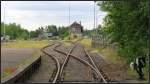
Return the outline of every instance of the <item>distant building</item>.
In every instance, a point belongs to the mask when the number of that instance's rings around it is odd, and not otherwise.
[[[1,41],[8,41],[10,38],[10,36],[8,35],[3,36],[5,35],[1,35]]]
[[[51,37],[55,34],[51,33],[46,33],[47,38],[48,37]]]
[[[82,27],[81,23],[82,22],[78,23],[76,21],[70,25],[70,31],[71,35],[75,36],[79,37],[78,36],[80,37],[81,36],[83,36],[83,25]]]
[[[39,34],[38,37],[40,39],[44,39],[49,38],[57,35],[53,34],[55,33],[49,32],[43,32]]]

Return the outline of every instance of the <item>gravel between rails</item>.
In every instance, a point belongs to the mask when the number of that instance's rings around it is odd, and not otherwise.
[[[89,59],[86,55],[85,50],[84,52],[84,47],[82,45],[78,44],[72,52],[71,55],[73,56],[69,56],[69,60],[68,60],[67,64],[66,64],[61,77],[58,77],[59,81],[58,79],[57,82],[88,82],[100,82],[100,83],[103,81],[98,80],[96,74],[96,72],[94,70],[94,66],[92,66]],[[42,55],[43,61],[42,60],[43,64],[41,67],[43,67],[43,68],[39,68],[39,72],[38,70],[37,73],[34,74],[28,82],[40,82],[45,83],[52,82],[52,80],[50,81],[48,80],[52,79],[52,76],[53,74],[56,70],[56,65],[55,61],[51,59],[51,58],[46,55]],[[57,49],[63,52],[68,53],[72,47],[72,46],[67,47],[63,45],[61,45],[58,43],[53,44],[55,45],[45,48],[45,52],[46,52],[58,59],[61,67],[62,65],[62,64],[66,58],[66,54],[62,54],[62,53],[56,51],[55,49]],[[84,61],[88,62],[86,63],[82,62]],[[81,59],[81,61],[78,60]],[[76,57],[73,57],[74,56]]]
[[[90,67],[89,66],[85,66],[85,64],[81,62],[80,61],[75,59],[71,57],[70,56],[68,63],[67,62],[67,67],[65,69],[64,78],[63,76],[65,82],[66,81],[88,81],[92,82],[90,81],[95,81],[92,74],[93,74],[93,73]],[[85,52],[84,54],[83,46],[79,45],[78,44],[71,54],[76,54],[73,56],[76,56],[80,59],[88,61],[88,57],[87,59]],[[59,48],[59,50],[64,52],[68,52],[69,48],[69,47],[67,48],[62,45],[62,46],[57,47],[58,50]]]

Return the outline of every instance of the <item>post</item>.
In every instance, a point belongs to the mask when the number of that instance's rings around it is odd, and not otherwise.
[[[95,43],[96,45],[95,41],[96,39],[95,38],[96,34],[95,21],[95,0],[94,2],[94,23],[93,27],[94,25],[93,32],[92,39],[93,37],[92,42],[92,47],[96,48],[95,47]]]
[[[30,39],[30,30],[29,32],[29,41]]]
[[[4,4],[4,31],[3,29],[4,34],[4,38],[5,40],[5,35],[6,37],[5,32],[5,5],[7,4]]]
[[[70,1],[69,3],[69,26],[70,24]]]
[[[68,29],[70,26],[70,1],[69,4],[69,20]],[[71,30],[69,28],[69,41],[71,38]]]
[[[95,0],[94,2],[94,30],[95,28]]]

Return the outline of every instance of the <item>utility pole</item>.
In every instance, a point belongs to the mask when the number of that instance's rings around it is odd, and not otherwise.
[[[5,5],[7,4],[4,4],[4,31],[3,29],[4,38],[4,40],[6,35],[5,34]]]
[[[94,30],[95,28],[95,0],[94,2]]]
[[[68,23],[69,29],[69,40],[71,38],[71,34],[70,23],[70,1],[69,4],[69,25]]]
[[[69,3],[69,26],[70,24],[70,1]]]
[[[93,10],[94,14],[93,17],[94,15],[93,19],[94,17],[94,25],[92,26],[94,26],[93,30],[92,41],[92,47],[95,47],[95,38],[96,34],[95,36],[96,31],[95,26],[95,0],[94,3],[94,7],[93,5],[94,11]]]
[[[96,17],[95,15],[96,18],[96,28],[98,28],[98,12],[96,8],[95,13]]]

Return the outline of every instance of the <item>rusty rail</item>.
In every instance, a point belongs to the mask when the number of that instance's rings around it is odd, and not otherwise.
[[[60,73],[60,77],[62,77],[63,70],[69,59],[71,53],[76,46],[75,44],[69,51],[66,55],[67,55],[61,67],[60,71],[59,75]]]
[[[43,52],[43,53],[51,57],[56,63],[56,65],[57,69],[56,74],[52,82],[52,83],[56,83],[59,75],[60,69],[60,64],[57,58],[56,59],[54,55],[51,55],[45,51],[43,50],[46,49],[48,47],[53,46],[51,45],[55,45],[53,44],[50,45],[46,46],[40,50]]]
[[[107,83],[107,81],[99,70],[95,64],[93,60],[89,54],[85,49],[84,47],[84,50],[86,54],[86,55],[90,60],[90,61],[96,70],[98,74],[102,79],[104,83]]]
[[[90,69],[92,69],[96,72],[100,79],[101,77],[104,83],[107,83],[107,81],[103,76],[96,66],[94,62],[87,52],[85,51],[90,60],[92,64],[92,65],[88,62],[82,59],[71,54],[69,55],[72,57],[76,59],[86,65],[90,67],[92,68]],[[55,48],[61,45],[59,45],[57,46],[53,49],[57,52],[61,53],[65,55],[66,55],[68,54],[57,49]]]

